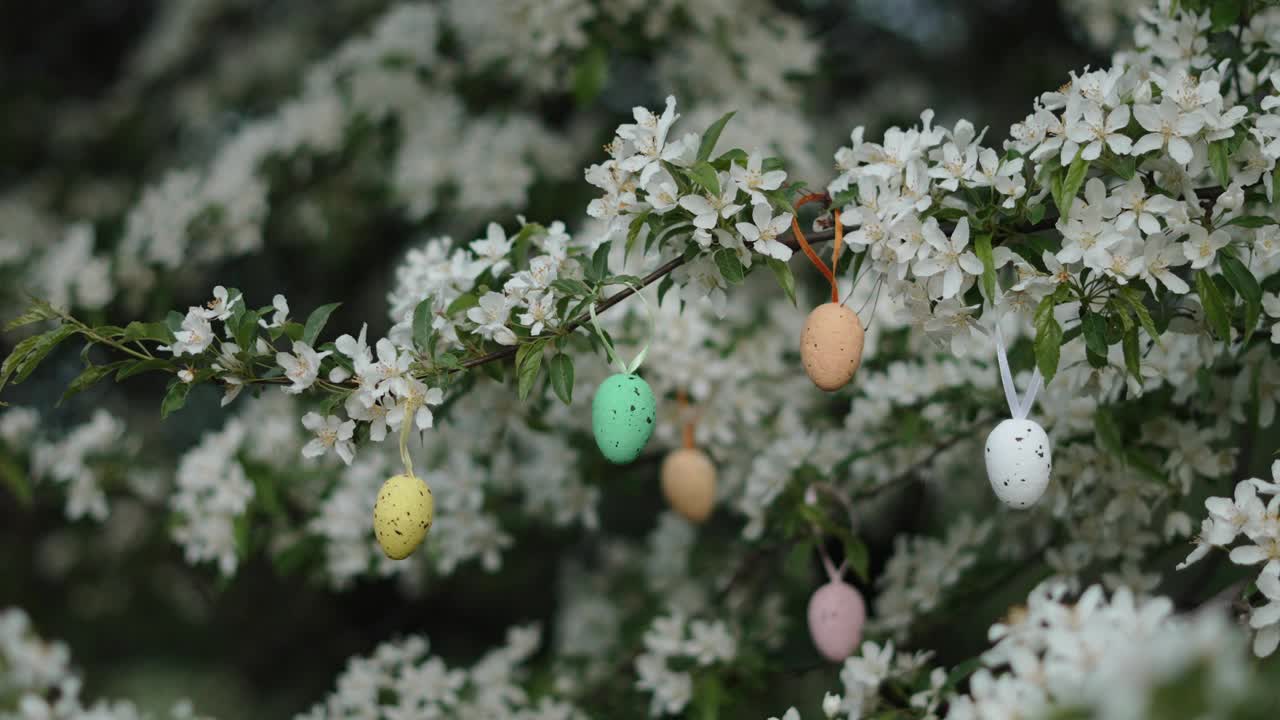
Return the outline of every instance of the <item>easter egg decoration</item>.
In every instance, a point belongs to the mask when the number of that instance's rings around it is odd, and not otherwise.
[[[661,483],[664,496],[672,509],[695,524],[703,522],[709,517],[714,505],[716,482],[716,469],[708,455],[699,448],[680,448],[670,452],[664,460],[661,469]]]
[[[655,428],[656,414],[656,400],[648,383],[639,376],[632,373],[617,373],[605,380],[597,390],[592,402],[592,427],[597,446],[609,461],[616,464],[626,464],[636,459],[648,442]]]
[[[1008,506],[1016,508],[1028,508],[1040,498],[1048,487],[1052,464],[1049,437],[1040,425],[1028,419],[1006,419],[997,425],[987,438],[985,449],[985,461],[989,480],[997,497]]]
[[[648,383],[636,373],[647,354],[648,344],[644,346],[629,365],[621,361],[614,347],[599,325],[596,313],[596,307],[593,303],[589,308],[591,323],[618,372],[606,379],[597,389],[592,402],[592,430],[598,447],[607,460],[615,464],[626,464],[636,459],[648,442],[656,426],[656,399]],[[649,336],[653,335],[656,319],[641,291],[632,287],[632,294],[640,298],[649,316]]]
[[[716,468],[709,456],[694,445],[694,421],[690,418],[685,418],[682,430],[683,446],[670,452],[663,461],[660,471],[662,491],[669,505],[679,514],[694,523],[704,522],[709,516],[714,506],[716,486]],[[682,415],[687,413],[687,399],[682,389],[678,395]]]
[[[842,662],[850,656],[859,645],[866,616],[865,602],[857,589],[837,577],[832,579],[813,593],[808,605],[808,626],[812,641],[822,656],[833,662]]]
[[[812,527],[818,539],[817,547],[829,581],[816,590],[810,599],[807,611],[809,633],[816,648],[823,657],[832,662],[842,662],[850,656],[860,644],[866,616],[866,606],[860,592],[842,578],[848,562],[847,558],[837,568],[828,555],[817,524]],[[806,490],[805,503],[816,506],[819,489],[838,500],[848,512],[851,525],[853,521],[853,507],[846,496],[827,483],[814,483]]]
[[[375,538],[386,557],[395,560],[402,560],[412,554],[423,541],[431,528],[434,518],[434,501],[432,493],[426,482],[415,475],[406,443],[418,404],[422,400],[412,397],[406,400],[406,408],[401,425],[399,447],[404,473],[391,476],[380,486],[373,510],[373,522]]]
[[[1008,506],[1017,509],[1026,509],[1035,504],[1047,489],[1051,477],[1052,461],[1050,440],[1042,427],[1027,417],[1042,382],[1038,367],[1033,373],[1031,384],[1024,398],[1019,398],[1013,381],[1001,332],[998,325],[995,332],[997,356],[1003,388],[1012,418],[1000,422],[988,436],[985,446],[985,463],[989,481],[998,499]]]
[[[430,489],[422,479],[412,475],[398,474],[386,480],[380,488],[374,508],[374,526],[375,536],[383,552],[391,559],[398,560],[406,558],[422,543],[432,525],[434,513],[434,502]]]
[[[848,384],[860,365],[864,341],[864,331],[857,315],[854,311],[835,302],[830,302],[817,306],[807,318],[801,333],[801,359],[806,374],[818,388],[828,392],[837,390]]]
[[[837,209],[834,213],[835,230],[831,268],[826,265],[809,244],[794,216],[792,220],[793,233],[805,254],[831,284],[831,302],[816,307],[808,316],[801,331],[800,350],[802,364],[807,375],[819,389],[829,392],[837,390],[848,384],[860,366],[864,342],[864,330],[857,313],[841,304],[835,273],[843,238],[843,226]],[[797,202],[797,207],[813,200],[827,199],[827,195],[807,195]]]

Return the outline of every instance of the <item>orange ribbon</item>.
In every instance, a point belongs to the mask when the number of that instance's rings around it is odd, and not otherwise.
[[[683,447],[687,449],[692,449],[695,447],[694,438],[694,424],[692,420],[688,420],[683,423],[682,433]],[[682,389],[677,390],[677,397],[679,409],[679,413],[682,417],[687,415],[688,402],[686,392]]]
[[[837,208],[834,212],[834,240],[831,267],[828,267],[809,244],[794,215],[792,219],[793,231],[802,250],[811,262],[829,282],[831,286],[831,302],[839,304],[839,294],[835,271],[838,265],[838,260],[843,241],[843,228],[840,218],[840,212]],[[829,196],[824,193],[816,193],[803,196],[794,204],[797,209],[810,202],[819,201],[829,201]]]

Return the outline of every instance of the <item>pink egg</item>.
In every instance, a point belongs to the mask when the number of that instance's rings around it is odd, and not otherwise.
[[[866,614],[864,602],[859,592],[849,584],[836,580],[821,587],[812,595],[808,608],[808,622],[811,636],[816,647],[823,656],[834,662],[841,662],[850,656],[859,644]]]

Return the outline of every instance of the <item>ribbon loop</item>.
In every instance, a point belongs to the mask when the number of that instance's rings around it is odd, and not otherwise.
[[[1025,419],[1030,413],[1037,394],[1043,383],[1043,378],[1038,368],[1034,369],[1031,381],[1024,397],[1020,398],[1017,391],[1008,362],[1006,348],[1001,329],[997,321],[994,330],[994,336],[1002,386],[1010,412],[1011,417],[1018,420]]]
[[[834,241],[831,267],[827,266],[808,242],[794,213],[792,219],[793,232],[802,250],[811,262],[828,281],[831,286],[831,302],[838,303],[839,299],[838,287],[835,272],[843,239],[843,229],[838,208],[834,213]],[[830,201],[829,196],[824,193],[813,193],[799,198],[795,204],[796,209],[810,202],[819,201]]]
[[[805,498],[806,504],[817,505],[817,491],[821,490],[837,500],[847,511],[851,529],[854,524],[855,516],[853,505],[846,496],[838,491],[835,487],[823,482],[818,482],[810,485],[806,492]],[[816,544],[821,560],[831,582],[836,582],[840,580],[848,565],[849,560],[847,555],[837,567],[831,560],[823,542],[820,530],[815,524],[813,528],[816,539]]]
[[[591,323],[597,335],[604,346],[610,359],[621,374],[634,374],[639,368],[646,357],[652,339],[656,333],[656,326],[657,318],[652,306],[648,302],[641,290],[628,283],[619,283],[631,289],[633,296],[639,297],[645,308],[649,321],[648,340],[629,365],[622,361],[615,348],[606,336],[598,322],[595,303],[589,304],[589,314]]]

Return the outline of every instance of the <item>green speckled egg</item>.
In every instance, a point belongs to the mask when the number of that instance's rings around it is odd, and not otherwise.
[[[600,385],[594,397],[592,409],[593,431],[598,447],[607,459],[616,464],[624,464],[635,460],[644,448],[654,431],[656,420],[656,400],[647,382],[635,374],[618,373],[611,376]]]

